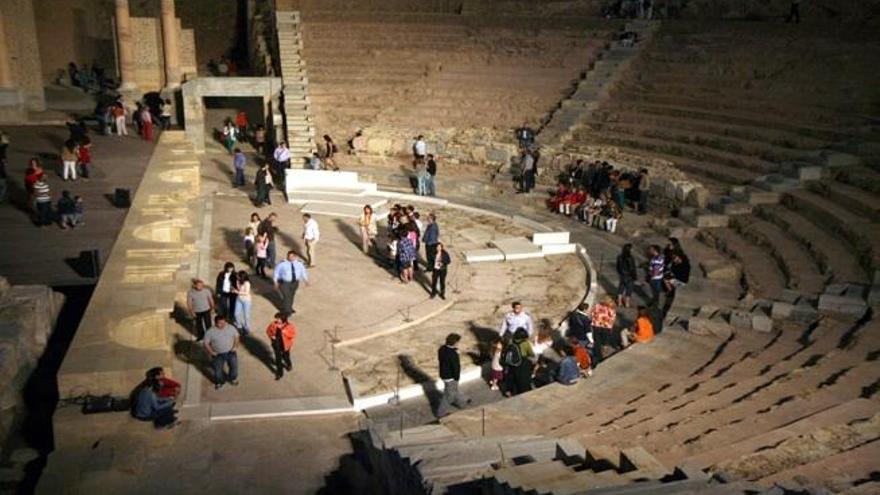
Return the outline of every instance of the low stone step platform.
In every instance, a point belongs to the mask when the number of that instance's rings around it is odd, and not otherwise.
[[[301,209],[302,213],[333,216],[348,218],[359,218],[363,212],[363,204],[346,204],[324,203],[307,203]],[[387,215],[387,211],[383,209],[374,209],[374,214],[380,217]]]
[[[353,413],[353,408],[346,397],[328,396],[317,396],[285,399],[263,400],[211,403],[209,413],[209,420],[233,420],[265,418],[330,414],[339,413]]]
[[[289,197],[288,202],[292,204],[301,204],[322,203],[333,204],[356,205],[362,207],[368,204],[375,209],[387,203],[387,198],[381,196],[369,195],[358,193],[325,192],[303,191],[298,191]]]

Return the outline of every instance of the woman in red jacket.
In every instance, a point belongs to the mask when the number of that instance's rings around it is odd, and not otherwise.
[[[296,329],[293,323],[288,321],[288,314],[279,312],[275,314],[274,321],[266,328],[267,335],[270,340],[275,357],[275,366],[276,380],[280,380],[283,375],[284,368],[290,372],[292,369],[292,363],[290,353],[296,334]]]

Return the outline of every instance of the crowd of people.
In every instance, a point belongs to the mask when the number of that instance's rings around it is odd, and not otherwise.
[[[646,212],[650,190],[650,181],[647,169],[643,168],[637,172],[615,169],[610,163],[595,161],[586,166],[581,158],[567,167],[566,171],[560,174],[557,189],[546,202],[549,209],[559,214],[571,217],[589,226],[615,233],[624,212],[629,208],[641,215]]]

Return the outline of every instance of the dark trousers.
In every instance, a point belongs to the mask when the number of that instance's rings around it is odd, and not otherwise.
[[[530,169],[532,170],[527,170],[523,172],[523,181],[522,188],[524,192],[530,192],[535,186],[535,173],[534,169]]]
[[[235,324],[234,311],[236,298],[236,294],[232,293],[220,293],[218,298],[219,302],[217,310],[218,314],[225,317],[230,323]]]
[[[647,213],[646,212],[649,194],[648,191],[640,191],[638,198],[638,213],[641,214]]]
[[[431,282],[432,290],[431,295],[434,296],[438,294],[438,283],[439,285],[439,295],[445,298],[446,278],[448,269],[444,268],[439,270],[434,270],[432,273]]]
[[[198,341],[203,339],[207,330],[211,327],[212,323],[211,318],[211,311],[199,312],[195,313],[195,328]]]
[[[532,363],[523,357],[523,362],[518,367],[509,367],[505,373],[506,385],[506,391],[514,395],[529,392],[532,388],[531,375],[532,377]]]
[[[283,344],[274,339],[272,344],[275,360],[275,373],[278,378],[282,377],[285,369],[289,371],[292,369],[292,363],[289,349],[284,351]]]
[[[256,191],[256,195],[254,200],[257,206],[262,206],[263,204],[267,204],[271,205],[271,201],[269,193],[269,188],[265,183],[257,186]]]
[[[649,281],[652,293],[651,299],[648,305],[653,306],[659,305],[660,299],[660,295],[662,291],[663,283],[662,279],[650,279]]]
[[[269,268],[274,268],[276,259],[276,247],[274,239],[270,239],[267,245],[267,250],[266,263]]]
[[[46,225],[50,225],[52,222],[52,206],[50,202],[36,202],[36,223],[41,226]]]
[[[434,265],[436,257],[437,249],[437,244],[435,243],[433,244],[425,244],[425,251],[426,257],[427,271],[431,271],[434,270]]]
[[[789,15],[786,20],[786,22],[791,22],[800,23],[800,14],[799,3],[792,2],[790,11]]]
[[[78,163],[79,171],[79,175],[83,178],[89,178],[89,171],[90,163],[86,162],[80,162]]]
[[[234,185],[237,186],[241,187],[245,185],[245,178],[244,169],[235,168],[235,170]]]
[[[154,426],[157,428],[162,428],[175,423],[176,419],[175,412],[172,405],[168,407],[163,408],[157,411],[156,415],[153,419]]]
[[[295,295],[298,288],[298,281],[295,280],[290,282],[279,282],[279,289],[281,293],[281,298],[282,300],[280,310],[284,312],[292,313]]]
[[[212,360],[212,366],[215,380],[215,384],[222,384],[228,381],[234,381],[237,379],[238,369],[237,355],[235,351],[229,351],[231,352],[222,353],[215,355]],[[225,367],[228,367],[228,373],[226,372]]]

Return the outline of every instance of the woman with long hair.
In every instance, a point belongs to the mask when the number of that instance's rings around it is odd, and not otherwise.
[[[368,253],[371,246],[375,248],[376,246],[376,238],[378,231],[376,220],[371,206],[366,204],[363,208],[363,212],[358,221],[361,235],[363,252]]]

